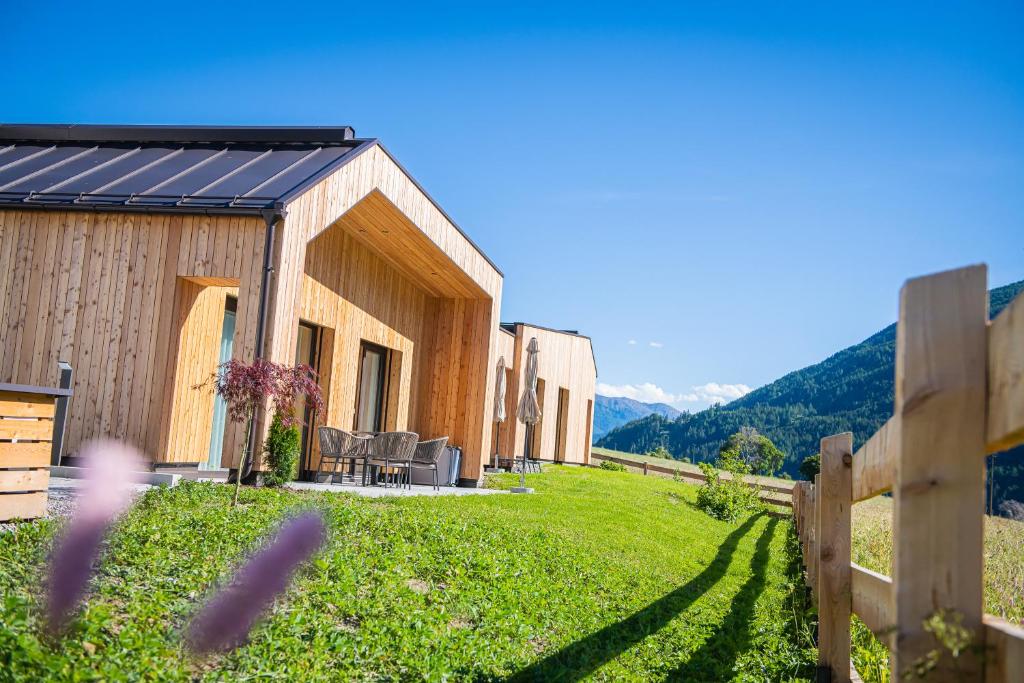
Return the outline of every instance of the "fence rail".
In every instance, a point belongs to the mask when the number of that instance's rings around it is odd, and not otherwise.
[[[1024,442],[1024,296],[1018,296],[992,323],[988,321],[986,267],[974,266],[910,280],[901,291],[896,350],[894,415],[853,454],[851,433],[830,436],[821,441],[821,472],[813,482],[800,482],[793,490],[793,511],[808,583],[817,599],[819,616],[819,680],[848,681],[855,676],[850,663],[850,616],[855,613],[890,649],[891,680],[902,680],[906,672],[927,662],[926,681],[984,681],[988,683],[1024,682],[1024,629],[983,613],[984,456]],[[888,492],[893,494],[893,577],[885,576],[851,563],[851,504]],[[962,621],[973,641],[954,658],[924,626],[934,617]]]
[[[702,473],[680,468],[667,467],[647,462],[592,452],[591,457],[592,461],[603,460],[614,462],[639,471],[646,475],[652,474],[667,477],[677,477],[703,483],[707,480]],[[768,504],[784,507],[793,507],[792,498],[795,482],[789,486],[782,484],[770,483],[761,477],[753,475],[744,478],[745,482],[760,489],[764,493],[780,494],[776,496],[761,496]],[[730,479],[732,475],[728,472],[719,472],[722,479]]]

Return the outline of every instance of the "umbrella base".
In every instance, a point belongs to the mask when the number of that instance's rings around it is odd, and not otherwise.
[[[534,489],[526,487],[515,487],[511,488],[511,493],[524,493],[528,494],[530,493],[534,493]]]

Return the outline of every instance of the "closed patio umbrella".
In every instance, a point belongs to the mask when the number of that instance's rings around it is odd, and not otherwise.
[[[498,360],[497,369],[494,402],[494,422],[499,424],[504,422],[507,418],[507,414],[505,405],[507,389],[505,360],[502,355]],[[494,454],[494,467],[498,467],[498,447],[496,438]]]
[[[536,337],[532,337],[527,348],[527,353],[525,371],[525,387],[518,405],[517,413],[519,421],[526,425],[526,440],[524,446],[521,470],[521,486],[511,491],[520,493],[528,493],[533,491],[525,487],[526,450],[531,442],[532,431],[541,418],[541,411],[536,392],[539,369],[538,362],[539,347]]]

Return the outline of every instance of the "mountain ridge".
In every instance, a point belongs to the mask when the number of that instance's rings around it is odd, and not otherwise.
[[[613,397],[597,394],[595,398],[595,403],[593,421],[593,439],[598,439],[613,429],[652,414],[657,414],[674,419],[683,413],[668,404],[660,403],[648,403],[625,397]]]
[[[671,420],[651,415],[621,426],[604,435],[595,445],[614,449],[642,453],[662,444],[678,458],[686,457],[696,462],[714,460],[720,443],[744,426],[753,426],[771,438],[787,455],[781,472],[796,477],[802,458],[817,452],[821,437],[845,431],[854,432],[855,448],[881,427],[893,412],[896,324],[891,324],[860,342],[834,353],[822,361],[791,372],[725,405],[716,406]],[[990,316],[995,317],[1024,287],[1024,280],[990,290]],[[1024,500],[1024,463],[1007,465],[1020,470],[1010,478],[1003,493]],[[1013,452],[1024,453],[1019,447]],[[1016,455],[1008,463],[1015,463]]]

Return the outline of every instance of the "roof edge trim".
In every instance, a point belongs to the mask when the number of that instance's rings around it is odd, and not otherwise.
[[[357,142],[354,129],[350,126],[207,126],[175,125],[108,125],[86,124],[0,124],[0,140],[15,141],[143,142],[205,143],[210,142],[253,143],[348,143]]]

